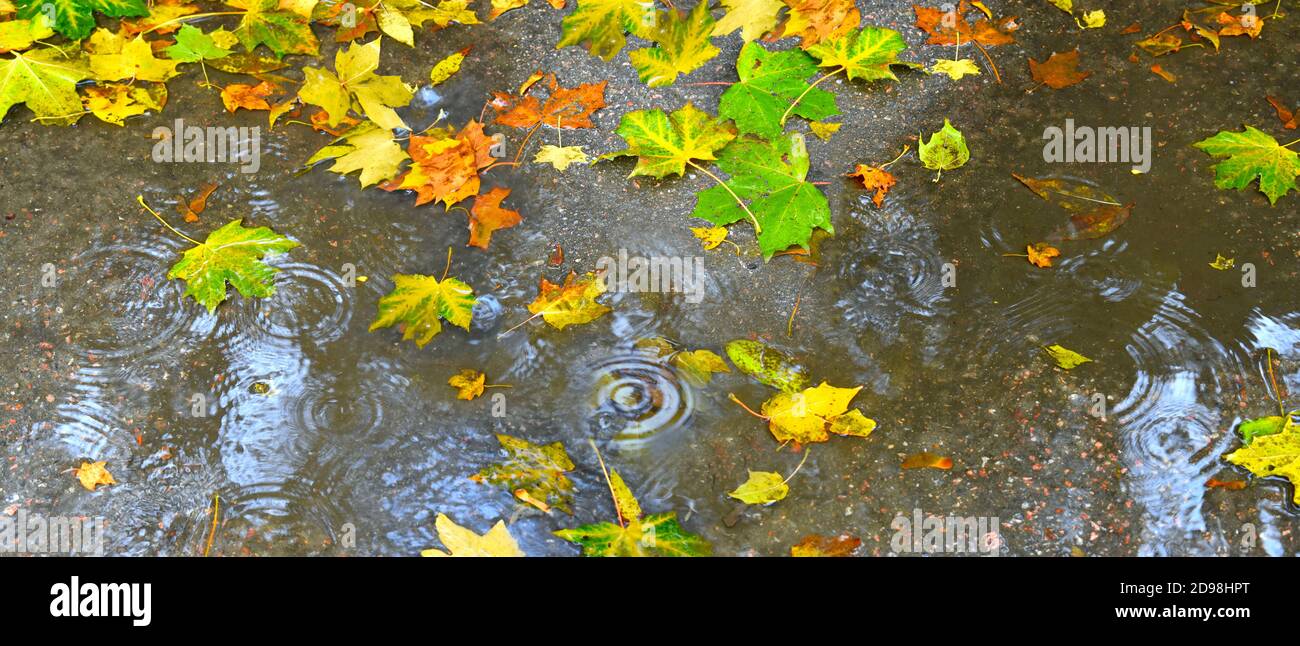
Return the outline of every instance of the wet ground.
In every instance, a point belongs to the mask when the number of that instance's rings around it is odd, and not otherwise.
[[[260,172],[242,175],[234,164],[152,163],[150,131],[179,117],[197,125],[265,126],[265,113],[226,114],[196,69],[171,81],[168,108],[115,127],[87,118],[68,130],[30,125],[17,107],[0,129],[0,244],[8,279],[0,283],[0,507],[43,514],[105,516],[111,555],[195,555],[205,549],[214,492],[223,500],[213,554],[410,555],[437,544],[432,518],[441,512],[480,532],[502,517],[530,556],[578,553],[550,531],[613,515],[590,437],[651,512],[673,510],[722,555],[781,555],[808,533],[860,535],[863,554],[888,554],[896,514],[998,517],[1004,555],[1295,555],[1300,544],[1289,484],[1261,480],[1240,491],[1204,488],[1205,480],[1246,478],[1220,461],[1242,419],[1277,413],[1263,358],[1272,348],[1283,393],[1300,389],[1299,237],[1294,193],[1271,207],[1260,193],[1215,190],[1210,158],[1189,144],[1246,122],[1288,142],[1264,95],[1295,96],[1300,10],[1267,24],[1261,39],[1225,38],[1223,52],[1189,49],[1159,61],[1178,78],[1173,85],[1128,59],[1137,36],[1118,33],[1134,20],[1149,34],[1177,21],[1184,3],[1103,3],[1111,24],[1084,33],[1048,3],[988,3],[995,13],[1022,16],[1016,44],[989,49],[1003,82],[986,73],[957,82],[906,71],[895,84],[831,81],[846,125],[827,143],[809,137],[813,180],[825,183],[837,235],[822,242],[818,268],[783,256],[764,264],[744,226],[731,235],[746,253],[700,250],[688,216],[707,177],[628,181],[628,160],[556,171],[541,165],[493,169],[486,183],[509,186],[524,223],[496,234],[488,252],[467,247],[463,214],[412,205],[412,195],[359,189],[355,178],[299,167],[328,137],[296,124],[265,131]],[[381,72],[421,80],[436,60],[473,43],[464,71],[402,112],[418,128],[445,109],[454,125],[478,116],[490,91],[514,88],[539,66],[568,86],[609,78],[608,107],[595,114],[595,130],[564,132],[564,142],[598,153],[622,148],[613,128],[628,110],[693,103],[713,111],[724,86],[688,84],[733,80],[739,35],[716,40],[724,53],[671,88],[647,89],[622,54],[607,64],[574,47],[556,51],[560,14],[538,1],[488,24],[418,35],[415,51],[386,41]],[[789,473],[802,458],[727,398],[729,392],[756,407],[771,391],[736,372],[699,387],[631,352],[632,341],[652,335],[719,352],[730,338],[760,337],[799,358],[817,381],[865,386],[854,402],[880,425],[868,439],[837,438],[814,447],[785,501],[744,509],[726,495],[752,469]],[[261,302],[234,296],[211,316],[164,276],[185,245],[137,206],[137,194],[162,211],[209,180],[222,183],[199,223],[177,225],[197,238],[232,218],[273,227],[303,244],[278,260],[277,294]],[[704,256],[707,291],[699,304],[677,295],[612,294],[613,313],[589,325],[556,330],[535,322],[501,338],[497,334],[525,319],[539,278],[586,271],[621,249],[640,256]],[[448,245],[456,248],[451,272],[485,296],[471,333],[450,327],[421,350],[392,330],[365,331],[392,273],[441,273]],[[577,465],[576,518],[519,509],[509,493],[467,479],[500,455],[494,433],[565,444]],[[1084,180],[1135,206],[1129,222],[1107,238],[1063,244],[1058,266],[1045,270],[1008,256],[1060,225],[1064,216],[1017,183],[1010,173]],[[1067,119],[1093,126],[1150,126],[1156,143],[1150,173],[1134,175],[1127,164],[1049,164],[1042,161],[1042,131]],[[899,182],[879,210],[843,175],[859,162],[882,163],[946,118],[966,134],[972,160],[935,183],[913,154],[891,167]],[[907,3],[861,3],[864,23],[897,28],[911,46],[902,58],[929,63],[952,49],[926,46]],[[1026,62],[1078,45],[1089,80],[1062,91],[1034,86]],[[484,370],[506,400],[506,415],[493,417],[491,397],[459,402],[445,381],[465,366]],[[67,472],[83,460],[105,460],[119,484],[88,493]],[[1069,372],[1056,368],[1039,349],[1058,342],[1095,360]],[[901,458],[924,449],[953,458],[951,471],[900,469]],[[1255,266],[1257,286],[1208,266],[1218,253]],[[645,392],[653,410],[633,410],[603,393]],[[524,132],[490,125],[515,150]],[[546,266],[556,244],[564,247],[564,267]],[[955,287],[942,281],[945,262],[957,267]],[[41,283],[47,263],[58,270],[54,287]],[[348,286],[347,264],[370,280]],[[1099,393],[1106,401],[1104,419],[1090,413]],[[210,71],[221,84],[246,79]]]

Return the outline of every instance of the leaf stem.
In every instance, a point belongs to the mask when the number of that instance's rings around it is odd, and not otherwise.
[[[219,516],[219,494],[214,492],[213,501],[213,517],[209,536],[202,556],[207,557],[213,544]]]
[[[898,156],[897,156],[891,161],[879,166],[880,169],[884,169],[900,160],[903,156],[907,154],[910,149],[910,145],[905,144],[904,147]]]
[[[536,131],[541,128],[543,122],[539,121],[526,135],[523,141],[521,142],[520,147],[512,163],[517,165],[525,149],[528,142]]]
[[[163,224],[166,228],[182,238],[198,246],[204,244],[188,236],[175,228],[171,225],[160,215],[146,204],[143,199],[142,195],[137,195],[137,202]]]
[[[614,491],[610,477],[602,456],[594,440],[589,438],[588,439],[589,444],[597,456],[610,493],[613,500],[617,519],[621,527],[626,527],[623,521],[623,512],[620,507],[617,496]]]
[[[784,126],[790,115],[793,110],[810,91],[825,80],[837,74],[846,70],[845,66],[840,66],[835,70],[821,77],[808,86],[794,101],[786,110],[781,117],[780,124]]]
[[[444,270],[444,274],[439,282],[445,281],[448,275],[452,258],[453,247],[449,246],[447,256],[446,265]]]
[[[1001,84],[1002,82],[998,69],[989,55],[986,49],[976,40],[971,40],[971,41],[983,55],[988,63],[992,72],[993,72],[998,83]]]
[[[729,186],[714,174],[705,168],[688,159],[686,163],[710,177],[730,195],[744,211],[751,221],[754,226],[757,233],[762,233],[762,228],[755,216],[738,196],[734,192]]]
[[[790,479],[794,477],[804,465],[810,454],[811,447],[807,447],[804,453],[804,457],[797,466],[795,470],[790,473],[783,481],[782,484],[788,483]]]
[[[769,416],[765,416],[758,413],[749,408],[745,403],[732,393],[728,393],[729,399],[740,406],[750,414],[758,418],[765,420],[770,420]]]
[[[1285,148],[1289,147],[1298,143],[1300,143],[1300,139],[1296,139],[1286,144],[1281,145],[1281,147]]]

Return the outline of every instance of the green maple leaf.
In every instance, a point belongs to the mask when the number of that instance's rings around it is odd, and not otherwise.
[[[1282,146],[1271,136],[1246,124],[1243,132],[1221,131],[1217,134],[1192,145],[1215,157],[1229,157],[1213,166],[1216,172],[1215,186],[1222,189],[1232,188],[1244,190],[1258,177],[1260,190],[1269,198],[1270,204],[1275,204],[1278,198],[1297,188],[1296,178],[1300,173],[1300,157],[1296,152]]]
[[[43,14],[54,19],[53,26],[54,30],[72,40],[84,39],[95,27],[94,13],[98,12],[111,17],[137,17],[149,15],[149,10],[146,0],[16,0],[19,18],[30,19]],[[47,11],[52,11],[54,15],[48,16]]]
[[[1284,430],[1275,434],[1256,437],[1247,445],[1223,457],[1232,464],[1245,467],[1255,475],[1260,477],[1279,476],[1287,478],[1294,486],[1293,501],[1300,505],[1300,426],[1293,424],[1284,424]]]
[[[83,112],[82,103],[76,92],[76,83],[90,76],[90,72],[83,60],[56,48],[44,48],[25,53],[13,52],[11,58],[0,59],[0,122],[14,104],[23,103],[46,125],[69,125],[76,122]]]
[[[692,215],[720,225],[730,224],[748,216],[735,197],[745,202],[759,225],[758,242],[765,259],[770,259],[775,253],[796,245],[806,248],[814,229],[819,228],[833,234],[830,209],[826,197],[815,185],[806,181],[809,159],[802,136],[792,132],[789,136],[769,142],[750,138],[738,140],[724,149],[717,165],[732,177],[722,186],[713,187],[700,192]]]
[[[497,439],[508,454],[506,461],[486,467],[470,478],[475,481],[490,484],[507,490],[526,502],[552,506],[572,515],[571,503],[575,486],[565,474],[576,467],[559,441],[543,446],[504,434],[497,434]],[[522,491],[526,496],[518,495]]]
[[[441,331],[440,318],[468,330],[472,319],[472,311],[476,299],[470,286],[454,278],[445,278],[441,281],[429,275],[393,275],[394,289],[378,301],[378,311],[375,319],[368,328],[372,331],[401,323],[405,325],[403,340],[413,340],[421,349]]]
[[[265,255],[284,253],[300,244],[266,227],[243,227],[238,218],[210,233],[206,240],[184,252],[182,259],[170,268],[167,279],[182,279],[187,285],[185,293],[206,307],[210,313],[227,298],[227,283],[234,286],[243,297],[267,297],[274,294],[273,277],[279,271],[261,260]]]
[[[958,130],[945,118],[944,126],[940,131],[933,133],[928,141],[921,136],[918,143],[918,154],[925,167],[931,170],[937,170],[940,177],[943,170],[951,170],[962,166],[969,160],[970,154],[963,134]]]
[[[620,523],[600,522],[554,532],[559,537],[580,545],[585,556],[624,556],[633,557],[656,556],[703,556],[711,554],[712,548],[707,541],[684,530],[677,521],[675,512],[647,515],[642,514],[639,504],[617,471],[610,470],[609,481]]]
[[[739,81],[728,88],[720,99],[719,116],[733,120],[741,133],[755,134],[770,140],[780,136],[783,130],[782,118],[797,99],[798,102],[790,112],[816,122],[839,113],[834,94],[817,88],[811,88],[805,80],[816,72],[818,66],[809,55],[797,49],[771,53],[756,42],[743,45],[736,64]]]
[[[218,46],[212,36],[191,25],[186,24],[182,26],[176,35],[176,42],[165,50],[170,59],[177,61],[190,63],[223,58],[231,54],[231,50]]]
[[[575,10],[562,20],[562,37],[555,47],[560,48],[587,43],[590,54],[608,60],[612,59],[626,44],[625,32],[642,37],[652,34],[657,23],[653,0],[578,0]]]
[[[380,38],[365,45],[354,45],[336,50],[335,63],[336,75],[325,70],[313,67],[304,67],[305,80],[297,95],[306,103],[319,106],[329,114],[329,126],[337,126],[346,116],[354,100],[359,104],[362,112],[379,126],[387,129],[406,128],[406,124],[392,108],[406,106],[414,96],[412,88],[403,83],[399,76],[381,76],[374,73],[380,58]]]
[[[279,59],[286,54],[318,55],[319,44],[311,29],[309,20],[291,11],[278,10],[279,0],[226,0],[226,4],[246,10],[234,32],[247,51],[251,52],[259,45],[266,45]]]
[[[867,26],[855,33],[851,32],[832,41],[818,43],[808,48],[807,52],[818,59],[820,66],[842,68],[850,79],[889,79],[898,80],[889,67],[893,65],[915,66],[914,64],[895,60],[896,56],[907,48],[906,43],[898,32],[887,28]]]
[[[314,154],[305,164],[309,166],[326,159],[336,160],[329,170],[344,175],[357,170],[362,171],[359,178],[362,188],[375,184],[383,180],[391,179],[397,175],[401,163],[410,158],[405,150],[394,140],[392,131],[369,122],[363,122]]]
[[[616,131],[627,143],[628,147],[622,151],[602,155],[600,159],[610,159],[622,156],[637,156],[638,161],[630,176],[640,175],[663,178],[671,174],[683,175],[687,164],[698,167],[692,160],[714,160],[717,151],[735,138],[735,132],[730,126],[688,103],[670,115],[659,109],[634,111],[624,115]]]
[[[634,50],[629,53],[629,59],[638,71],[640,79],[650,87],[672,86],[679,74],[687,74],[701,66],[721,52],[710,41],[715,22],[708,12],[707,2],[700,2],[690,14],[683,16],[676,11],[667,11],[659,13],[658,23],[653,32],[645,36],[657,43],[657,47]]]

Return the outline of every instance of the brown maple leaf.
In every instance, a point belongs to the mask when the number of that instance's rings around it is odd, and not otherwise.
[[[394,179],[379,185],[383,190],[414,190],[417,195],[416,204],[420,205],[436,200],[448,207],[477,194],[480,189],[479,171],[494,162],[490,150],[494,142],[485,134],[481,123],[471,120],[459,133],[453,134],[450,129],[435,130],[429,135],[411,135],[408,144],[408,153],[413,162],[406,172]]]
[[[177,210],[182,215],[185,222],[198,222],[199,216],[206,208],[208,198],[220,185],[214,182],[209,182],[200,187],[195,196],[189,200],[185,200],[183,196],[177,206]]]
[[[785,22],[777,32],[782,37],[799,36],[801,40],[800,47],[806,49],[820,42],[834,40],[857,28],[861,21],[860,13],[853,0],[782,0],[789,8],[789,13]]]
[[[1065,53],[1053,53],[1046,61],[1041,63],[1031,58],[1029,64],[1033,79],[1054,89],[1060,89],[1074,85],[1091,75],[1091,72],[1078,70],[1079,58],[1079,51],[1075,49]]]
[[[896,184],[896,179],[892,174],[880,167],[864,164],[858,164],[854,172],[848,176],[858,178],[865,189],[875,190],[872,201],[878,208],[882,206],[884,198],[892,186]]]
[[[574,88],[558,87],[552,74],[549,83],[551,92],[545,102],[532,95],[516,96],[506,92],[494,92],[491,104],[497,113],[495,123],[520,128],[533,128],[541,122],[548,126],[570,129],[595,127],[590,117],[597,110],[606,106],[604,92],[608,81],[597,83],[585,83]]]
[[[470,235],[468,244],[487,250],[494,231],[518,225],[523,219],[518,211],[501,208],[501,202],[510,194],[511,189],[503,187],[495,187],[486,193],[477,196],[472,207],[469,222]]]
[[[952,45],[974,41],[986,46],[993,46],[1009,44],[1014,42],[1013,32],[1019,28],[1016,17],[1010,16],[993,21],[987,18],[979,18],[973,27],[962,15],[969,6],[964,0],[955,12],[955,21],[950,25],[944,26],[943,21],[946,12],[942,9],[912,5],[917,18],[915,25],[930,35],[926,44]]]
[[[241,108],[252,110],[271,110],[271,105],[266,99],[278,88],[265,80],[256,85],[240,84],[231,84],[222,89],[221,96],[224,105],[228,112],[232,113]]]
[[[1295,111],[1289,110],[1279,97],[1271,96],[1266,96],[1266,100],[1270,103],[1275,110],[1280,121],[1281,120],[1285,129],[1297,129],[1297,121],[1300,116]]]
[[[804,538],[791,548],[791,557],[848,557],[861,545],[861,540],[855,536],[844,534],[833,537],[812,534]]]

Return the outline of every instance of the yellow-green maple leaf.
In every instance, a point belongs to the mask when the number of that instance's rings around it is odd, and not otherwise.
[[[628,147],[622,151],[603,155],[602,160],[623,156],[637,156],[638,161],[630,176],[642,175],[660,178],[673,174],[683,175],[687,165],[694,160],[714,160],[716,152],[736,137],[734,128],[688,103],[670,115],[659,109],[633,111],[624,115],[616,131],[627,143]]]
[[[626,45],[625,33],[631,33],[640,37],[646,37],[653,32],[656,25],[656,16],[653,0],[578,0],[576,8],[562,20],[562,37],[555,47],[560,48],[577,45],[586,44],[591,54],[608,61]]]
[[[817,58],[821,67],[843,68],[849,79],[862,79],[866,80],[885,79],[898,80],[889,67],[893,65],[914,65],[896,60],[897,55],[906,49],[906,43],[898,32],[887,28],[867,26],[856,32],[851,32],[833,40],[820,42],[806,49],[808,53]]]
[[[392,131],[369,122],[363,122],[314,154],[305,164],[309,166],[325,159],[334,159],[334,164],[328,169],[341,175],[360,170],[359,180],[363,188],[397,176],[401,163],[410,158],[405,150],[394,140]]]
[[[707,541],[684,530],[677,521],[675,512],[643,515],[639,504],[616,470],[609,471],[609,482],[620,523],[600,522],[554,532],[559,537],[580,545],[585,556],[701,556],[710,554],[712,549]]]
[[[503,521],[498,521],[487,533],[480,535],[468,529],[458,525],[447,516],[439,513],[435,522],[440,540],[448,552],[432,548],[421,551],[421,557],[522,557],[526,556],[508,530]]]
[[[707,2],[699,2],[693,11],[684,16],[676,11],[666,11],[658,13],[658,21],[654,30],[645,37],[658,43],[657,47],[634,50],[629,53],[629,59],[638,71],[640,79],[650,87],[659,87],[672,85],[679,74],[688,74],[701,66],[721,52],[710,41],[715,22],[708,12]]]
[[[1300,426],[1288,423],[1284,425],[1284,431],[1274,434],[1254,437],[1248,445],[1224,456],[1228,462],[1249,469],[1256,477],[1279,476],[1288,479],[1293,485],[1293,502],[1300,505]]]
[[[284,253],[300,244],[266,227],[243,227],[242,220],[236,219],[209,234],[205,241],[185,251],[181,259],[169,269],[167,279],[180,279],[186,282],[186,294],[204,305],[210,313],[227,298],[227,283],[234,286],[243,297],[267,297],[274,294],[273,277],[279,271],[261,260],[266,255]]]
[[[564,473],[574,471],[575,466],[560,442],[543,445],[534,444],[526,440],[499,433],[496,438],[508,455],[505,461],[487,466],[471,477],[473,481],[492,485],[508,490],[518,498],[545,511],[553,507],[572,515],[571,503],[575,488],[573,483]]]
[[[173,60],[156,58],[149,42],[140,37],[128,40],[105,29],[101,28],[92,35],[87,45],[90,68],[94,79],[109,81],[138,80],[163,82],[179,74],[176,68],[181,62]]]
[[[1296,179],[1300,174],[1300,156],[1294,151],[1282,146],[1271,136],[1246,124],[1242,132],[1222,131],[1193,145],[1214,157],[1228,157],[1214,166],[1216,174],[1215,185],[1221,189],[1232,188],[1244,191],[1257,177],[1259,181],[1259,190],[1267,196],[1271,204],[1275,204],[1277,199],[1296,189]]]
[[[405,325],[403,340],[413,340],[420,349],[442,330],[440,319],[468,330],[472,319],[472,312],[476,299],[470,286],[454,278],[446,278],[440,281],[434,277],[415,274],[410,275],[396,274],[393,278],[394,288],[379,300],[376,318],[369,327],[369,332],[401,323]]]
[[[414,95],[412,88],[404,83],[399,76],[381,76],[374,73],[378,66],[380,55],[380,39],[364,45],[354,45],[337,50],[335,58],[335,69],[338,75],[316,67],[304,67],[305,81],[298,95],[306,103],[319,106],[329,114],[329,126],[337,126],[346,116],[354,100],[358,103],[362,112],[380,127],[388,129],[406,128],[406,124],[392,108],[406,106]]]
[[[69,125],[76,122],[83,113],[82,104],[76,92],[76,83],[89,77],[90,72],[82,59],[57,48],[43,48],[25,53],[13,52],[12,57],[0,59],[0,122],[4,119],[13,105],[21,103],[26,105],[43,125]]]
[[[609,307],[594,300],[606,291],[606,285],[602,278],[590,272],[579,278],[572,271],[566,278],[563,284],[557,285],[543,278],[539,285],[539,296],[527,307],[532,314],[542,316],[546,322],[558,330],[570,325],[588,323],[611,311]]]

